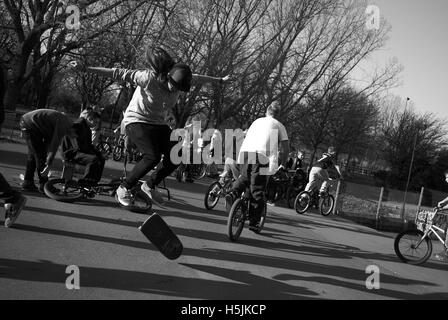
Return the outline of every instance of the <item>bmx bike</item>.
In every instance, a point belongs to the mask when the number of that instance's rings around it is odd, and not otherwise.
[[[208,188],[204,198],[204,205],[207,210],[211,210],[216,206],[219,201],[220,198],[224,196],[231,190],[234,179],[230,178],[227,178],[224,180],[224,184],[222,184],[218,181],[213,182]]]
[[[320,213],[324,216],[328,216],[332,212],[335,202],[334,196],[328,192],[332,184],[329,184],[324,192],[320,193],[318,189],[314,188],[310,191],[303,191],[299,193],[295,199],[294,204],[295,211],[299,214],[303,214],[312,206],[319,210]],[[332,179],[333,181],[338,179]]]
[[[70,161],[63,161],[63,170],[60,178],[49,179],[44,186],[44,193],[50,198],[62,202],[74,202],[89,198],[93,198],[98,194],[114,196],[117,197],[115,192],[125,178],[126,176],[126,159],[125,157],[123,178],[113,179],[108,183],[86,184],[75,179],[75,173],[80,166]],[[141,189],[141,185],[144,181],[140,181],[131,191],[134,197],[134,203],[130,206],[124,206],[124,208],[130,211],[140,213],[149,213],[152,207],[152,201]]]
[[[289,209],[290,208],[294,208],[294,202],[297,195],[305,188],[306,184],[306,176],[302,169],[298,169],[294,171],[279,170],[276,174],[269,177],[267,182],[266,191],[266,197],[268,202],[273,203],[280,201],[284,199]]]
[[[431,256],[433,248],[431,237],[433,236],[444,245],[445,250],[448,250],[447,232],[447,228],[443,229],[435,224],[439,223],[442,218],[448,219],[448,214],[440,211],[446,211],[446,209],[435,208],[433,211],[424,211],[418,212],[415,219],[416,229],[410,229],[403,231],[396,236],[394,243],[394,250],[399,259],[404,262],[409,264],[418,265],[425,263]],[[446,236],[444,241],[441,235]]]
[[[231,208],[229,212],[228,220],[227,225],[227,231],[229,239],[233,242],[236,242],[239,238],[241,234],[244,227],[246,221],[249,220],[250,215],[251,201],[250,191],[247,187],[240,197],[236,199]],[[264,201],[264,207],[262,211],[259,223],[256,229],[252,229],[255,233],[260,234],[264,226],[266,219],[266,212],[267,210],[266,201]]]

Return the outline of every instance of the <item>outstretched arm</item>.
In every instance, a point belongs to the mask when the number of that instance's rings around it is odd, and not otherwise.
[[[118,81],[124,81],[136,85],[144,87],[147,83],[149,79],[149,74],[147,70],[135,70],[119,68],[90,67],[86,66],[79,62],[75,61],[71,61],[69,64],[70,67],[76,70],[83,72],[88,72],[96,74],[100,76],[107,77],[111,78]]]
[[[85,72],[89,72],[94,73],[101,76],[113,78],[113,69],[109,68],[97,67],[89,67],[77,61],[70,61],[68,65],[72,68],[78,71]]]
[[[217,82],[222,83],[227,82],[230,80],[230,76],[228,75],[224,77],[215,77],[204,75],[194,74],[192,75],[193,79],[193,85],[204,84],[202,83],[213,82]]]

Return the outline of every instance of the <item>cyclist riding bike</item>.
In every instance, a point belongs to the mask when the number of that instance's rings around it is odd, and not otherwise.
[[[277,102],[270,105],[267,109],[265,117],[255,120],[248,130],[240,150],[238,158],[238,163],[242,164],[241,173],[235,182],[232,189],[226,196],[226,209],[229,211],[234,201],[249,187],[250,195],[252,199],[249,220],[249,229],[253,231],[259,230],[258,225],[265,206],[265,191],[267,176],[276,172],[278,163],[278,151],[280,148],[280,168],[286,165],[289,152],[289,143],[286,129],[283,124],[276,119],[279,116],[281,109]]]
[[[309,177],[309,181],[304,190],[309,192],[320,187],[320,194],[324,194],[327,188],[330,178],[328,171],[332,169],[336,170],[340,178],[342,177],[339,167],[335,163],[335,151],[334,147],[330,146],[325,154],[324,153],[320,159],[316,161],[310,172]]]

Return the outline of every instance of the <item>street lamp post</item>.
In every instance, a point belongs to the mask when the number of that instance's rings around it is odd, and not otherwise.
[[[417,136],[418,132],[416,132],[415,135],[413,144],[411,160],[409,169],[407,181],[404,193],[403,206],[402,205],[401,219],[405,225],[406,222],[405,215],[405,210],[407,195],[407,193],[410,181],[412,168],[414,160],[416,144],[417,142]],[[408,96],[406,99],[406,102],[405,111],[407,107],[407,104],[410,99]]]

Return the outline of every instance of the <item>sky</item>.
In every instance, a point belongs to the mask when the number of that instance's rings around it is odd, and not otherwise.
[[[402,97],[404,102],[406,97],[410,98],[410,103],[418,113],[430,112],[448,120],[448,16],[448,0],[369,0],[369,4],[379,7],[381,17],[385,18],[391,25],[390,38],[385,47],[371,56],[370,63],[384,66],[389,58],[397,57],[398,61],[404,68],[400,76],[400,87],[390,89],[390,93]]]

